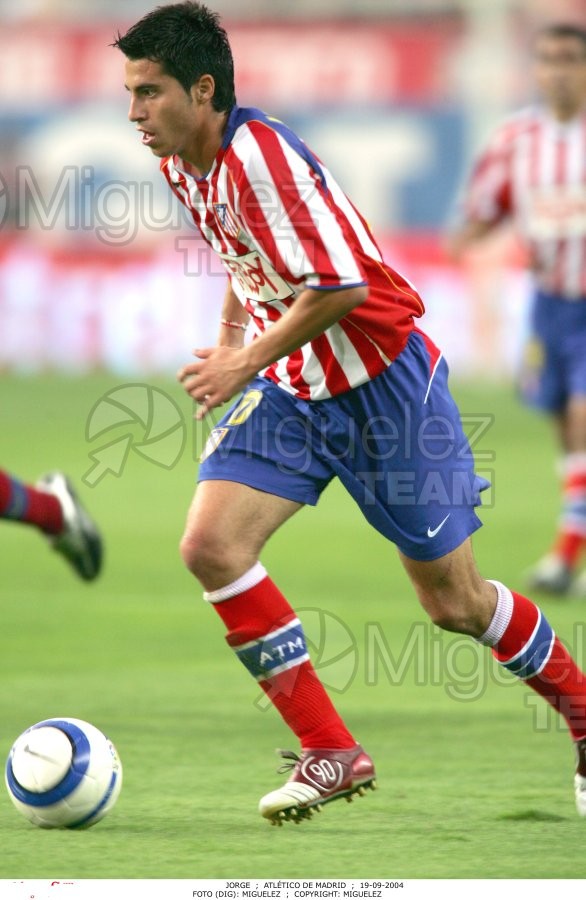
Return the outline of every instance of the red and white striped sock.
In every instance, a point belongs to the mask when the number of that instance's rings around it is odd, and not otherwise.
[[[575,741],[586,736],[586,675],[582,672],[559,640],[542,612],[531,600],[510,590],[500,582],[492,581],[497,590],[497,606],[491,623],[479,642],[491,647],[494,656],[505,668],[523,680],[557,710],[565,719]]]
[[[568,454],[564,462],[564,477],[562,491],[562,509],[560,517],[556,541],[553,552],[563,560],[570,569],[575,568],[586,545],[586,454],[576,454]]]
[[[204,593],[204,599],[213,604],[228,630],[226,640],[241,661],[258,682],[287,724],[298,737],[303,749],[349,749],[356,746],[356,742],[338,714],[309,659],[306,641],[300,621],[286,599],[268,576],[263,566],[258,561],[251,569],[234,582],[219,589]]]

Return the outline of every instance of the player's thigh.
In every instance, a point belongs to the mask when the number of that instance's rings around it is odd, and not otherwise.
[[[482,524],[474,509],[481,503],[480,494],[490,484],[475,472],[473,455],[455,403],[448,390],[446,362],[431,357],[428,340],[415,332],[404,351],[383,374],[328,405],[324,413],[328,415],[327,434],[331,465],[367,520],[411,559],[436,560],[458,547]]]
[[[227,554],[238,547],[257,555],[270,536],[300,508],[303,504],[253,488],[245,484],[226,480],[210,480],[199,482],[187,516],[184,539],[200,546],[211,547],[218,544]]]
[[[434,623],[448,630],[469,634],[478,637],[485,632],[492,618],[496,604],[496,592],[494,586],[484,580],[479,572],[473,555],[471,540],[467,539],[458,547],[442,557],[429,561],[420,561],[409,557],[399,551],[400,558],[422,605]]]

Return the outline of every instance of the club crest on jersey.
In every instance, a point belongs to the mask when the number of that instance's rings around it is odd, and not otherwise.
[[[220,226],[224,233],[234,238],[237,238],[240,231],[240,228],[236,220],[230,210],[227,203],[214,203],[213,206],[216,218]]]
[[[200,457],[200,463],[202,462],[215,451],[230,429],[227,427],[215,427],[210,433]]]

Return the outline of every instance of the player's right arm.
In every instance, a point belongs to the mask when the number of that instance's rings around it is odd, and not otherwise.
[[[449,230],[444,243],[446,251],[453,260],[459,261],[465,252],[497,228],[513,214],[512,165],[511,167],[514,129],[510,123],[506,123],[495,134],[485,149],[477,158],[470,174],[461,199],[456,224]]]
[[[444,244],[446,252],[453,261],[459,262],[467,251],[494,230],[497,226],[499,222],[491,221],[486,221],[475,219],[468,219],[462,223],[459,227],[449,233],[446,238]]]

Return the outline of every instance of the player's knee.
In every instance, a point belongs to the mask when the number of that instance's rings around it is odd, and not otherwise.
[[[198,579],[202,580],[211,572],[218,571],[225,563],[226,550],[224,542],[211,531],[203,531],[191,530],[185,532],[180,542],[180,554],[185,565]]]
[[[476,637],[483,633],[486,628],[486,614],[480,596],[476,596],[472,591],[462,595],[456,593],[432,592],[420,596],[421,601],[433,624],[445,631],[468,635]]]
[[[467,629],[467,617],[462,615],[461,611],[448,605],[431,605],[426,609],[434,625],[446,631],[458,633],[466,633]]]

